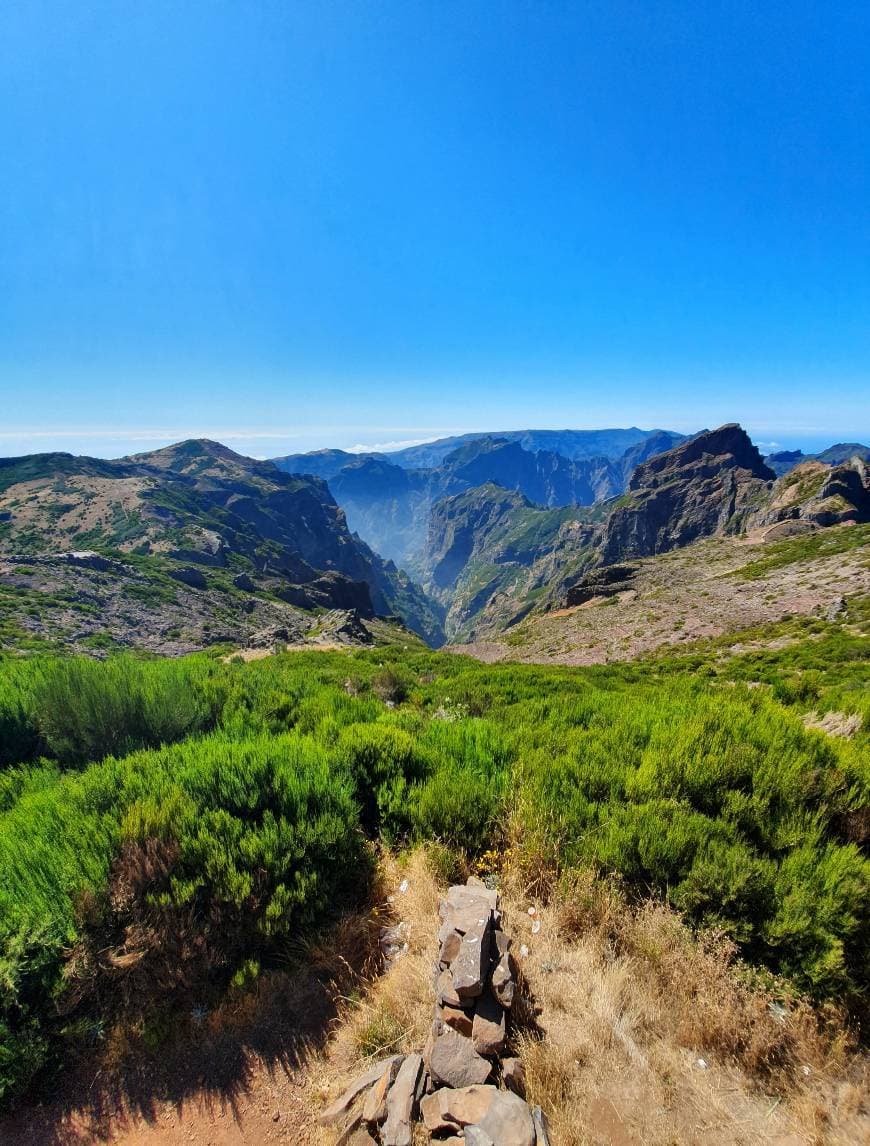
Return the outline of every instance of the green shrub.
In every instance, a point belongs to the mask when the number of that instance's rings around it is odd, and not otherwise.
[[[330,765],[324,749],[304,736],[254,737],[242,743],[220,735],[107,761],[43,787],[33,785],[0,820],[0,974],[4,988],[0,1009],[0,1096],[12,1094],[25,1083],[58,1033],[56,1001],[71,984],[83,1004],[105,1008],[136,996],[137,985],[167,984],[167,973],[200,981],[235,970],[234,964],[270,949],[275,941],[322,922],[347,896],[364,888],[366,866],[351,784]],[[151,936],[138,965],[122,977],[100,976],[86,957],[72,963],[92,968],[83,981],[70,972],[67,953],[122,944],[131,927]],[[128,894],[110,895],[113,886]]]
[[[211,678],[210,663],[204,659],[181,662],[142,662],[124,656],[101,662],[78,658],[48,662],[33,685],[33,708],[41,736],[49,753],[64,763],[79,764],[143,747],[170,743],[214,726],[223,701]]]
[[[720,640],[693,645],[685,655],[582,669],[503,664],[488,667],[463,657],[413,651],[284,654],[245,665],[199,656],[176,661],[0,660],[0,1015],[0,1100],[21,1092],[58,1041],[132,1008],[145,1012],[163,999],[162,1018],[142,1020],[150,1031],[165,1023],[167,995],[248,981],[300,929],[322,926],[335,906],[364,887],[369,866],[363,830],[388,841],[437,840],[442,872],[459,870],[464,854],[498,846],[509,823],[518,856],[570,881],[573,873],[595,869],[617,874],[626,896],[665,895],[694,923],[727,931],[748,958],[765,964],[821,998],[859,999],[868,986],[868,862],[864,853],[870,786],[869,640],[857,630],[868,621],[852,601],[849,631],[788,621],[791,645],[728,654]],[[810,708],[863,715],[865,723],[847,740],[804,729],[801,718]],[[151,936],[123,975],[94,954],[122,947],[128,934]]]

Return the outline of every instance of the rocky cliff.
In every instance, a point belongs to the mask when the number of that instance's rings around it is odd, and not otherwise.
[[[601,564],[609,564],[627,558],[652,555],[685,545],[703,536],[738,531],[768,495],[775,476],[743,429],[738,424],[729,424],[712,431],[706,431],[639,465],[630,479],[628,493],[614,506],[604,530],[600,551]]]

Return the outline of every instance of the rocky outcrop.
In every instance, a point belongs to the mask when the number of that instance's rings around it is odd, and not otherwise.
[[[613,564],[626,558],[648,556],[683,546],[703,536],[739,531],[753,511],[765,501],[775,477],[741,426],[731,424],[702,433],[643,463],[633,473],[624,502],[616,504],[606,524],[600,551],[600,564]]]
[[[525,1081],[521,1061],[506,1054],[508,1022],[516,991],[516,971],[510,951],[510,940],[502,929],[498,894],[473,878],[465,885],[453,885],[440,905],[439,956],[433,971],[435,1006],[430,1038],[422,1054],[394,1055],[374,1065],[321,1113],[320,1122],[342,1126],[340,1142],[370,1141],[383,1146],[411,1146],[415,1123],[420,1121],[433,1140],[477,1146],[550,1146],[546,1119],[540,1107],[530,1108],[524,1099]]]
[[[593,569],[584,575],[575,583],[567,586],[564,604],[568,607],[580,605],[597,598],[617,595],[633,588],[633,581],[637,567],[625,564],[616,564]]]
[[[797,466],[776,481],[767,504],[753,516],[752,524],[762,526],[783,523],[799,523],[804,526],[823,527],[850,522],[862,522],[870,520],[870,465],[857,456],[843,464],[831,467],[819,461],[807,461]]]

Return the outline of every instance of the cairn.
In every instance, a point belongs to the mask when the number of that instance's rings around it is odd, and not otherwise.
[[[530,1108],[524,1098],[524,1076],[521,1060],[505,1055],[511,1013],[517,990],[516,968],[510,950],[510,938],[502,931],[498,894],[473,877],[464,885],[453,885],[439,906],[439,955],[433,978],[435,1001],[431,1032],[422,1053],[388,1056],[359,1077],[321,1116],[321,1122],[342,1125],[338,1146],[411,1146],[414,1124],[421,1121],[432,1141],[452,1146],[550,1146],[546,1122],[540,1107]]]

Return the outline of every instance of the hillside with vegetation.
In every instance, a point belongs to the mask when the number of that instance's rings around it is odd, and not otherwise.
[[[350,626],[377,616],[395,616],[434,645],[441,639],[439,610],[406,575],[384,561],[349,530],[344,516],[321,479],[286,475],[268,463],[244,457],[217,443],[197,439],[115,462],[56,454],[0,459],[0,569],[3,575],[0,619],[7,644],[24,648],[48,644],[96,649],[101,634],[108,647],[144,647],[160,653],[184,652],[227,641],[238,645],[245,633],[268,645],[270,629],[278,640],[302,640],[324,611],[351,612]]]
[[[366,897],[376,861],[373,843],[399,848],[426,841],[471,857],[509,848],[513,868],[540,890],[586,870],[617,878],[628,900],[662,895],[695,926],[729,937],[747,963],[787,1009],[801,995],[862,1011],[866,997],[868,933],[867,797],[868,793],[867,614],[856,609],[782,648],[724,656],[715,644],[683,657],[586,670],[478,663],[446,654],[395,651],[292,654],[244,665],[201,656],[175,661],[35,659],[3,662],[0,708],[4,762],[0,827],[0,958],[5,986],[0,1023],[0,1092],[7,1104],[23,1097],[49,1067],[117,1025],[148,1031],[179,1007],[211,1006],[231,984],[254,980],[285,959],[288,942],[316,932]],[[819,732],[834,715],[853,729],[848,737]]]

